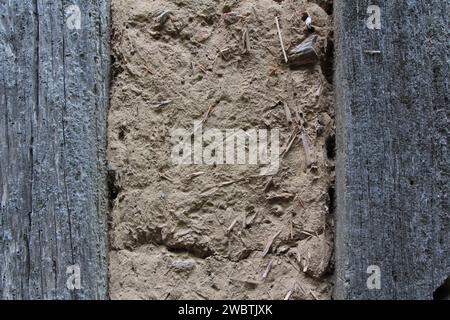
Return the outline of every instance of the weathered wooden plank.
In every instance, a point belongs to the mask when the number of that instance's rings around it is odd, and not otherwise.
[[[0,0],[0,200],[0,299],[101,299],[106,297],[107,286],[106,265],[106,151],[106,120],[108,96],[110,0],[72,1],[32,0],[16,1]],[[81,289],[67,287],[67,280],[78,266],[80,270]]]
[[[449,128],[449,56],[450,50],[448,24],[449,1],[376,1],[381,8],[381,30],[367,28],[366,21],[369,16],[367,9],[374,1],[362,0],[335,1],[336,39],[336,79],[338,128],[336,266],[337,279],[335,294],[337,298],[358,299],[431,299],[435,291],[450,274],[450,216],[449,193],[450,189]],[[380,267],[381,289],[369,290],[366,282],[369,276],[367,270],[372,264]]]

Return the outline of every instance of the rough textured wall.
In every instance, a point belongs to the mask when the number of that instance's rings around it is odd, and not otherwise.
[[[334,165],[334,126],[333,87],[322,73],[329,77],[332,56],[331,17],[316,4],[303,1],[218,1],[206,0],[148,1],[114,0],[113,5],[113,25],[114,77],[109,118],[109,155],[113,203],[110,234],[110,294],[113,299],[212,299],[216,298],[297,299],[328,299],[331,291],[330,274],[332,268],[333,234],[331,205]],[[193,130],[194,120],[204,120],[204,128],[231,129],[280,129],[281,150],[286,150],[279,172],[272,177],[259,176],[259,166],[231,165],[173,165],[171,158],[171,129],[182,128]],[[305,10],[312,15],[319,41],[321,63],[292,71],[283,61],[274,17],[279,17],[285,45],[289,47],[299,44],[307,35],[301,16]]]
[[[337,282],[335,290],[336,298],[361,299],[429,299],[450,274],[450,218],[449,193],[450,189],[449,124],[449,54],[450,50],[448,24],[449,1],[384,1],[379,3],[381,11],[381,30],[369,30],[366,26],[368,6],[374,1],[342,0],[335,4],[337,56],[336,78],[338,131],[337,186],[338,208],[337,212],[336,253]],[[366,272],[369,265],[378,265],[381,271],[381,290],[367,290],[366,281],[369,276]]]
[[[0,299],[68,299],[105,298],[107,285],[106,266],[106,190],[105,186],[106,122],[108,94],[109,54],[109,0],[83,1],[18,0],[14,1],[0,0],[0,123]],[[68,290],[66,283],[71,273],[66,274],[67,267],[79,265],[81,278],[81,290]],[[66,21],[77,12],[65,10],[75,3],[80,9],[81,29],[69,29],[78,26],[75,20]]]

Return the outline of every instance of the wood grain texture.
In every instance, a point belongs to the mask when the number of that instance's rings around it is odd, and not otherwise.
[[[337,143],[338,151],[337,169],[336,299],[431,299],[434,292],[450,274],[450,231],[449,178],[450,174],[449,143],[449,46],[448,15],[450,7],[448,0],[430,1],[388,1],[340,0],[335,2],[336,44],[336,77],[338,129]],[[382,26],[381,30],[369,30],[366,26],[368,5],[380,5]],[[369,276],[366,272],[369,265],[378,265],[381,269],[381,290],[367,290],[366,281]],[[365,51],[380,50],[379,54]]]
[[[103,299],[107,296],[106,235],[106,121],[108,97],[110,0],[77,0],[73,1],[31,0],[12,1],[0,0],[0,233],[0,299]],[[69,275],[65,273],[70,265],[78,265],[81,270],[81,290],[69,290],[66,285]],[[81,13],[81,29],[70,29],[67,24],[66,9],[71,5],[78,5]]]

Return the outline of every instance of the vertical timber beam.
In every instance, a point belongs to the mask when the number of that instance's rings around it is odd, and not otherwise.
[[[450,115],[449,92],[449,58],[450,48],[448,22],[449,0],[430,1],[418,0],[397,1],[359,0],[336,0],[335,5],[335,24],[337,40],[336,65],[336,100],[338,127],[336,269],[335,299],[432,299],[434,292],[450,274],[450,164],[449,143]],[[377,9],[369,5],[378,5],[381,25],[376,27]]]
[[[110,8],[109,0],[0,0],[0,299],[102,299],[107,298],[106,229],[107,198],[106,193],[106,126],[109,84],[109,48]]]

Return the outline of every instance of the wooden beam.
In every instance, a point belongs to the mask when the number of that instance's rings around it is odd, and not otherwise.
[[[103,299],[107,297],[106,232],[106,127],[109,73],[109,35],[110,15],[109,0],[75,1],[25,0],[21,1],[0,1],[0,240],[0,299]],[[80,268],[81,289],[77,282],[77,268]]]
[[[385,1],[347,0],[335,2],[336,61],[337,119],[338,127],[336,265],[336,278],[335,297],[339,299],[432,299],[434,291],[441,286],[450,274],[450,184],[449,121],[450,117],[449,98],[449,56],[450,50],[448,26],[449,1]],[[377,289],[367,284],[369,266],[378,266],[380,270],[381,289]],[[374,18],[367,19],[376,12],[368,6],[378,3],[380,9],[381,29],[377,29]]]

